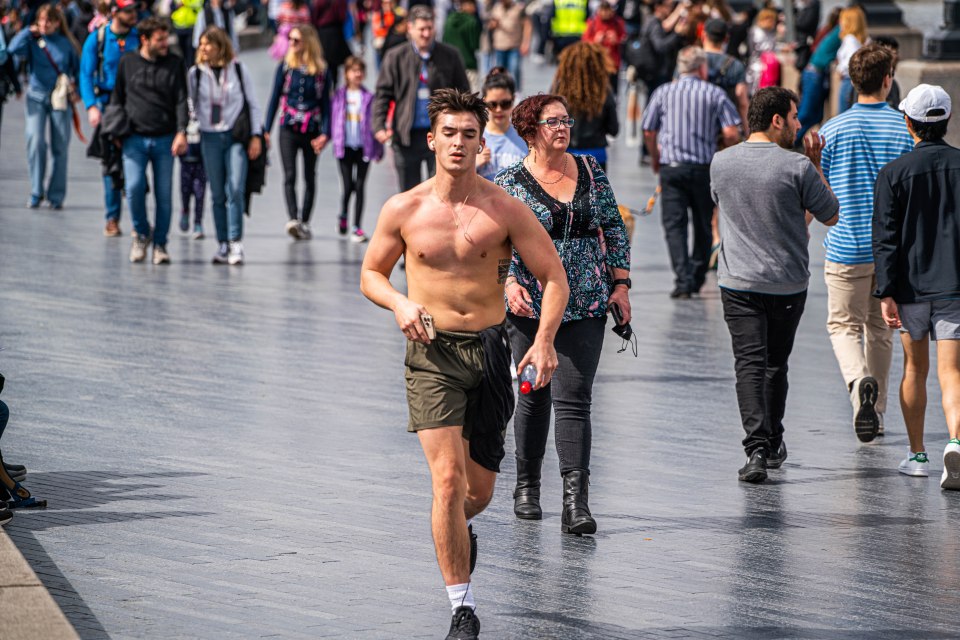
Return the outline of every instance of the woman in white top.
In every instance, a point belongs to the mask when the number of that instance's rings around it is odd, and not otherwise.
[[[209,27],[201,35],[195,64],[188,73],[188,87],[192,110],[200,128],[202,155],[212,194],[213,214],[219,247],[212,261],[216,264],[242,265],[244,258],[242,242],[244,198],[248,161],[256,159],[262,151],[261,138],[263,117],[253,92],[253,81],[245,65],[235,58],[230,38],[221,28]],[[242,115],[249,119],[248,140],[236,140],[233,129]]]
[[[519,135],[511,123],[515,96],[515,81],[504,67],[494,67],[486,77],[482,90],[483,98],[490,116],[484,132],[485,146],[477,158],[478,173],[483,177],[492,181],[501,170],[522,160],[528,153],[527,144]]]
[[[841,44],[836,57],[837,63],[837,71],[841,77],[838,104],[838,113],[842,113],[852,106],[854,89],[849,74],[849,63],[854,53],[868,41],[866,17],[862,9],[857,6],[842,10],[839,20]]]

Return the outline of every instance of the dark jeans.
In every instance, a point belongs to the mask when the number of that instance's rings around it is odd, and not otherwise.
[[[342,184],[342,196],[341,217],[346,218],[348,214],[349,205],[351,194],[355,196],[355,205],[354,226],[360,228],[364,203],[365,182],[370,162],[364,159],[362,149],[345,147],[344,152],[344,157],[338,160]]]
[[[289,219],[294,220],[300,220],[305,223],[309,222],[315,197],[317,155],[310,144],[313,135],[296,131],[288,127],[280,127],[279,145],[284,174],[284,191]],[[304,161],[304,176],[306,185],[302,208],[298,216],[296,185],[297,158],[298,153],[302,153]]]
[[[769,453],[775,453],[783,439],[783,421],[788,388],[788,359],[792,350],[795,336],[805,305],[806,291],[791,295],[772,295],[729,290],[721,288],[721,297],[725,318],[731,338],[735,360],[736,389],[742,424],[746,434],[742,443],[748,456],[756,449],[764,449]]]
[[[592,434],[591,416],[592,388],[603,344],[605,317],[564,322],[558,331],[554,342],[560,363],[549,385],[526,395],[520,395],[514,418],[517,457],[525,459],[538,459],[544,456],[549,433],[551,405],[555,412],[555,436],[561,474],[577,469],[589,470]],[[515,360],[519,362],[531,347],[540,321],[507,314],[507,327]]]
[[[819,124],[823,120],[825,100],[829,94],[829,75],[809,67],[802,72],[801,79],[801,98],[798,110],[798,118],[801,124],[796,143],[800,144],[804,136],[811,127]]]
[[[395,165],[399,178],[401,191],[408,191],[435,174],[435,153],[428,148],[426,138],[427,129],[412,129],[411,134],[411,144],[407,147],[398,142],[394,144],[394,151]],[[427,175],[423,177],[421,170],[423,162],[427,164]]]
[[[662,221],[672,267],[675,274],[675,285],[677,289],[692,293],[698,292],[704,283],[708,265],[712,241],[711,222],[714,206],[710,193],[710,180],[709,165],[681,165],[663,165],[660,172]],[[692,225],[693,235],[692,252],[688,247],[688,225]]]

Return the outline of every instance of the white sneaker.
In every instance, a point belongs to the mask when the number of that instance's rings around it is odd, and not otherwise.
[[[244,252],[242,243],[238,241],[236,242],[229,242],[229,248],[228,263],[231,265],[242,265],[244,261]]]
[[[879,425],[878,426],[877,437],[884,437],[884,413],[877,413]]]
[[[218,244],[218,249],[212,259],[213,264],[227,264],[228,260],[228,243],[222,242]]]
[[[919,477],[929,477],[929,461],[926,452],[918,452],[916,453],[910,452],[909,456],[900,463],[898,468],[900,473],[910,476]]]
[[[960,490],[960,440],[952,438],[945,448],[943,456],[944,469],[942,475],[940,485],[942,489],[953,490]]]
[[[350,237],[351,241],[355,243],[362,243],[367,242],[368,238],[362,229],[358,227],[353,227]]]
[[[312,237],[312,232],[310,227],[308,223],[302,222],[299,226],[299,230],[301,239],[306,240],[310,240]]]
[[[296,240],[301,240],[302,238],[300,231],[300,221],[291,219],[285,225],[285,232],[289,235]]]

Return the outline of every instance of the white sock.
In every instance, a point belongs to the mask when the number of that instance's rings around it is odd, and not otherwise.
[[[451,606],[452,611],[456,611],[458,607],[466,606],[475,611],[476,607],[472,591],[471,583],[463,583],[465,584],[451,585],[446,587]]]
[[[473,518],[469,518],[471,519],[467,519],[466,523],[469,528],[472,524]]]

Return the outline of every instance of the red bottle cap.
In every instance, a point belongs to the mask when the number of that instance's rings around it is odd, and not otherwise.
[[[525,395],[530,393],[532,390],[532,384],[528,381],[524,381],[519,385],[519,389],[520,393]]]

